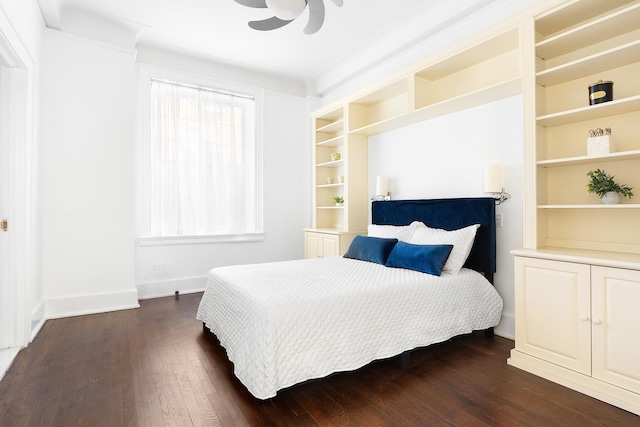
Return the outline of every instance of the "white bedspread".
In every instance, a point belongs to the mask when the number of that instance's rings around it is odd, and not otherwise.
[[[454,336],[498,325],[502,309],[502,300],[491,284],[480,273],[464,269],[456,276],[446,275],[438,277],[403,269],[390,268],[367,262],[339,257],[313,259],[217,268],[210,271],[206,288],[197,315],[218,338],[234,365],[234,373],[255,397],[263,399],[275,396],[278,390],[309,379],[322,377],[334,372],[354,370],[374,360],[393,356],[414,348],[444,341]]]

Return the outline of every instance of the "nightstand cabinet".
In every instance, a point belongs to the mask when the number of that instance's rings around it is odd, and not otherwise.
[[[344,232],[333,230],[304,229],[305,255],[305,259],[344,255],[352,241],[357,234],[367,234],[365,233],[358,233]]]

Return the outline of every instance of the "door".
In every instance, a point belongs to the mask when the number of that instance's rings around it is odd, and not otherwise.
[[[30,289],[30,275],[34,272],[32,260],[33,253],[31,227],[32,198],[33,104],[33,88],[35,64],[15,32],[8,18],[0,7],[0,157],[0,216],[0,220],[6,217],[9,221],[7,232],[0,231],[0,348],[5,347],[19,348],[28,344],[31,333],[31,307],[29,303]],[[6,358],[2,357],[0,362],[6,362]]]
[[[321,256],[319,249],[320,245],[320,235],[316,233],[308,232],[304,232],[305,240],[305,258],[308,259],[317,258]]]
[[[329,257],[336,256],[340,255],[339,246],[339,236],[335,235],[322,235],[322,257]]]
[[[0,221],[7,219],[8,209],[8,187],[9,167],[8,160],[9,156],[8,149],[8,121],[9,117],[8,104],[8,70],[5,66],[0,66]],[[8,232],[0,229],[0,350],[7,348],[11,346],[11,326],[13,323],[11,313],[8,265],[9,239]]]
[[[591,373],[590,302],[590,266],[586,265],[530,258],[515,257],[516,350],[587,375]]]
[[[592,303],[593,377],[640,394],[640,272],[637,271],[593,266],[591,271],[592,279]]]

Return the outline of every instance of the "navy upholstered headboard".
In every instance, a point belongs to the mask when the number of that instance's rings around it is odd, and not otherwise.
[[[495,200],[491,198],[457,198],[449,199],[408,200],[378,201],[372,203],[372,223],[383,225],[408,225],[414,221],[421,221],[430,227],[450,230],[457,229],[474,224],[480,224],[472,250],[464,266],[489,275],[496,273],[496,237],[495,214]]]

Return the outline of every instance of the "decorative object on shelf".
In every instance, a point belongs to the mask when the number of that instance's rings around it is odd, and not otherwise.
[[[338,183],[344,183],[344,177],[345,176],[342,175],[338,176]]]
[[[389,189],[389,178],[386,176],[376,176],[376,194],[370,200],[377,201],[387,201],[391,200],[391,197]]]
[[[341,157],[340,153],[331,153],[331,155],[330,156],[332,161],[338,161],[342,158]]]
[[[505,192],[502,181],[502,169],[500,164],[487,164],[484,169],[484,189],[485,193],[491,193],[492,197],[496,199],[496,204],[500,204],[511,198],[510,194]]]
[[[593,84],[589,85],[589,105],[595,105],[600,103],[612,101],[613,99],[613,81],[606,81],[600,80]]]
[[[333,185],[333,177],[328,177],[326,178],[327,180],[327,184],[331,185],[332,183]]]
[[[308,6],[309,10],[309,20],[303,31],[306,34],[313,34],[319,30],[323,25],[325,14],[324,0],[233,0],[237,3],[248,7],[257,8],[268,8],[275,16],[264,20],[256,21],[251,21],[247,24],[253,29],[261,31],[267,31],[280,28],[288,24],[299,17]],[[343,6],[343,0],[331,0],[338,8]]]
[[[587,185],[588,192],[597,194],[601,199],[603,204],[619,204],[621,195],[630,199],[633,195],[632,188],[625,185],[618,184],[614,181],[614,177],[605,172],[604,170],[597,169],[594,171],[590,171],[586,174],[590,177],[590,181]]]
[[[612,133],[611,128],[606,128],[603,130],[600,128],[589,130],[590,137],[587,140],[587,156],[602,156],[611,153],[615,151],[615,145],[610,134]]]
[[[336,207],[342,207],[344,202],[344,201],[343,197],[339,196],[335,196],[337,197],[334,197],[334,200]]]

